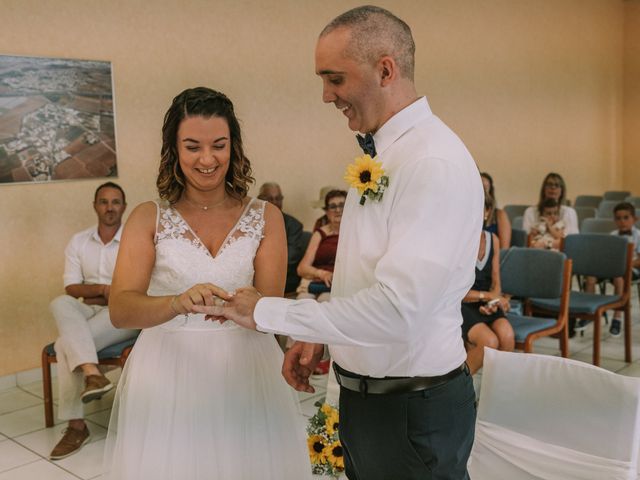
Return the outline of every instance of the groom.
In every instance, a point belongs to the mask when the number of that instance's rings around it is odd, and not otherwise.
[[[316,46],[316,72],[323,81],[323,101],[341,109],[351,130],[368,134],[360,142],[381,163],[389,183],[381,198],[366,198],[363,204],[356,188],[348,193],[340,235],[331,301],[326,303],[261,297],[253,288],[239,289],[225,307],[203,307],[204,312],[225,317],[243,326],[265,332],[287,334],[302,342],[328,343],[340,386],[340,436],[344,449],[347,478],[354,480],[401,479],[467,479],[466,465],[474,436],[475,396],[461,335],[460,301],[473,283],[483,211],[483,191],[476,164],[459,138],[432,113],[425,97],[418,97],[414,84],[414,40],[407,24],[384,9],[365,5],[338,16],[322,30]],[[307,380],[321,353],[322,346],[298,342],[286,355],[282,374],[296,389],[313,391]]]

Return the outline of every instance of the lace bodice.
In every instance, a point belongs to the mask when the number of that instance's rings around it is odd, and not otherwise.
[[[211,283],[229,291],[253,284],[254,270],[254,258],[264,232],[264,201],[251,199],[245,208],[236,224],[231,230],[214,256],[208,250],[177,210],[165,202],[156,202],[158,209],[155,240],[156,248],[156,259],[148,291],[153,296],[179,294],[198,283]],[[222,328],[234,328],[232,321],[221,325],[217,322],[204,321],[203,315],[181,315],[162,325],[163,328],[192,328],[199,329]]]

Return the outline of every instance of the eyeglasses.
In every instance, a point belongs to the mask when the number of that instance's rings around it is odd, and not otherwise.
[[[333,210],[344,209],[344,205],[346,204],[342,203],[336,204],[331,203],[326,206],[326,210]]]
[[[562,188],[562,186],[559,182],[555,182],[551,181],[552,182],[547,182],[545,183],[545,187],[552,188]]]

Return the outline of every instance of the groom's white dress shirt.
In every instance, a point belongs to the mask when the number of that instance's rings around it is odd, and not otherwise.
[[[342,219],[330,302],[323,303],[307,300],[294,301],[280,298],[261,298],[254,314],[259,331],[287,334],[298,340],[329,344],[331,356],[343,368],[356,373],[375,377],[394,376],[432,376],[444,374],[461,365],[466,357],[461,334],[461,301],[473,283],[482,224],[484,195],[478,169],[463,143],[430,109],[426,99],[422,97],[389,119],[374,135],[377,154],[389,179],[389,185],[381,201],[366,200],[364,205],[359,204],[360,196],[355,188],[349,190]]]

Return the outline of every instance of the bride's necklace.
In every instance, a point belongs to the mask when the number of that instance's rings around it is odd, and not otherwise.
[[[184,198],[187,202],[196,207],[202,210],[206,211],[222,204],[226,201],[227,197],[226,193],[225,192],[224,198],[221,200],[212,204],[208,204],[204,205],[198,203],[190,199],[185,195]]]

